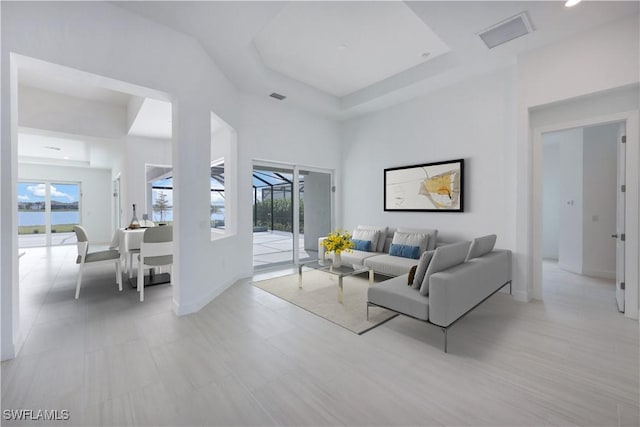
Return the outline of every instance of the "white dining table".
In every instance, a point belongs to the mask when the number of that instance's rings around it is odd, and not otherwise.
[[[122,228],[117,230],[114,234],[110,245],[110,249],[118,249],[121,255],[125,260],[125,272],[128,272],[130,279],[132,276],[132,263],[133,253],[137,253],[140,249],[144,233],[147,228],[130,229]]]

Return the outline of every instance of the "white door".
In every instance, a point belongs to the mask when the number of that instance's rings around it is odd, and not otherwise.
[[[617,142],[618,150],[617,181],[616,196],[616,232],[612,236],[616,241],[616,298],[619,311],[624,313],[625,307],[625,294],[624,285],[625,279],[624,275],[625,263],[625,194],[624,189],[625,183],[626,123],[621,123]]]

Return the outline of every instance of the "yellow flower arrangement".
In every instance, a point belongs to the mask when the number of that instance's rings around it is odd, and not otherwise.
[[[355,247],[354,243],[351,239],[351,234],[347,231],[341,230],[337,230],[330,233],[325,240],[323,240],[321,244],[328,252],[332,252],[339,255],[342,251],[351,252],[351,249]]]

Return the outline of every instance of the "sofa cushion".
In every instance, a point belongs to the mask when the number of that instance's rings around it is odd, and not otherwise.
[[[418,260],[394,256],[386,254],[377,254],[377,255],[364,259],[364,265],[372,269],[378,273],[389,276],[398,276],[406,274],[412,266],[418,264]]]
[[[340,254],[343,265],[350,265],[354,264],[359,265],[364,265],[365,260],[370,257],[376,256],[376,253],[372,252],[368,252],[355,250],[351,250],[350,252],[344,251]],[[333,253],[327,253],[325,258],[333,259]]]
[[[371,252],[371,248],[372,242],[369,240],[364,240],[352,239],[353,242],[355,246],[354,249],[357,250],[367,252]]]
[[[371,285],[368,289],[368,301],[374,304],[423,320],[429,320],[429,310],[428,297],[423,296],[416,290],[406,285],[407,281],[407,273],[400,276],[378,283]]]
[[[412,286],[415,289],[419,290],[421,286],[428,267],[432,259],[434,252],[433,250],[429,251],[426,251],[421,255],[416,272]]]
[[[467,260],[483,256],[493,250],[497,239],[497,235],[493,234],[485,236],[476,238],[472,241],[467,258]]]
[[[420,249],[420,254],[426,250],[428,243],[429,235],[422,233],[404,232],[396,231],[393,236],[392,245],[418,246]]]
[[[438,230],[434,229],[406,228],[408,227],[398,227],[396,231],[400,232],[424,234],[428,235],[428,239],[427,246],[426,250],[432,250],[436,248]]]
[[[372,246],[372,251],[377,252],[384,252],[384,246],[388,228],[385,225],[384,227],[378,226],[358,225],[355,230],[370,230],[379,231],[379,238],[376,246]]]
[[[470,241],[466,241],[439,247],[435,251],[433,257],[428,267],[421,285],[420,290],[421,295],[427,296],[429,292],[429,279],[431,275],[465,262],[471,242]]]
[[[420,257],[420,246],[414,246],[398,244],[394,244],[392,243],[390,248],[389,255],[404,257],[404,258],[419,259]]]

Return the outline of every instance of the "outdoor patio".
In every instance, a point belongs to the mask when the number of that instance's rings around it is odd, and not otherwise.
[[[267,231],[263,232],[253,232],[253,264],[254,268],[259,268],[274,264],[293,263],[293,236],[291,232],[275,231]],[[298,241],[300,251],[299,256],[300,260],[317,257],[317,251],[304,251],[304,235],[300,234]]]

